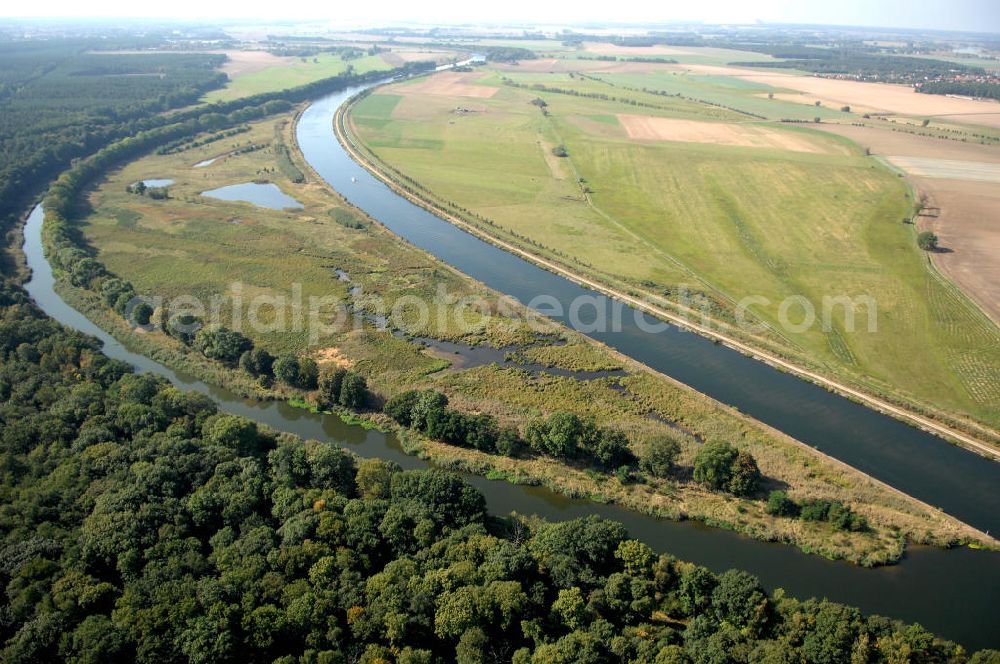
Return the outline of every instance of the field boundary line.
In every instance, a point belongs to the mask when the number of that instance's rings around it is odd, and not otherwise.
[[[588,277],[579,274],[559,264],[497,237],[442,209],[437,205],[402,188],[364,155],[345,130],[344,120],[356,100],[350,100],[337,110],[334,120],[334,132],[339,142],[355,161],[401,196],[475,236],[585,287],[589,288],[665,320],[675,325],[719,342],[752,358],[793,374],[884,414],[888,415],[996,461],[1000,461],[1000,449],[953,428],[822,375],[704,326],[684,319],[661,307],[653,305]]]

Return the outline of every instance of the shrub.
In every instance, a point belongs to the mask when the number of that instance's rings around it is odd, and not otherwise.
[[[239,365],[244,371],[256,377],[272,375],[272,370],[275,359],[267,350],[260,348],[254,348],[243,353],[240,358]]]
[[[236,363],[243,353],[252,349],[253,342],[241,333],[219,326],[213,326],[200,329],[196,334],[194,340],[194,347],[206,357],[212,359],[227,363]]]
[[[176,314],[168,318],[165,331],[167,334],[179,340],[186,345],[191,345],[197,332],[202,326],[200,320],[192,314]]]
[[[761,475],[759,469],[753,456],[744,451],[739,451],[731,467],[731,478],[728,485],[728,491],[737,496],[749,496],[757,491]]]
[[[799,508],[798,504],[788,497],[784,491],[778,490],[770,492],[765,509],[767,513],[775,516],[788,517],[798,516]]]
[[[800,517],[806,521],[825,521],[830,509],[830,501],[821,499],[811,499],[802,502],[800,510]]]
[[[695,458],[693,476],[696,481],[718,490],[727,488],[732,478],[732,467],[738,453],[732,445],[723,441],[715,441],[704,444],[698,452]]]
[[[368,402],[368,391],[365,379],[360,375],[354,372],[346,372],[342,380],[340,388],[338,401],[341,406],[355,410],[359,410],[365,407]]]
[[[318,380],[318,389],[319,387],[318,402],[319,406],[323,408],[330,408],[340,403],[341,388],[347,373],[346,369],[338,367],[334,369],[322,372]]]
[[[917,243],[919,248],[925,251],[933,252],[937,250],[939,239],[933,232],[927,231],[923,231],[917,235]]]
[[[273,369],[275,377],[279,380],[289,385],[296,385],[298,380],[300,367],[298,358],[290,354],[286,354],[278,357],[273,364]]]
[[[681,448],[677,440],[669,436],[661,435],[651,439],[641,454],[639,460],[640,469],[654,477],[661,478],[668,477],[673,470]]]
[[[299,358],[299,368],[297,382],[294,384],[303,389],[312,389],[316,388],[319,374],[318,366],[314,360],[307,357]]]
[[[132,312],[132,317],[135,323],[139,325],[148,325],[150,321],[153,311],[152,306],[145,302],[142,302],[135,306]]]
[[[383,412],[401,425],[408,427],[412,424],[412,413],[415,405],[420,396],[420,392],[416,390],[410,390],[394,396],[387,400],[383,408]]]
[[[522,453],[524,446],[524,442],[515,427],[504,427],[499,431],[495,446],[497,453],[510,457],[517,457]]]

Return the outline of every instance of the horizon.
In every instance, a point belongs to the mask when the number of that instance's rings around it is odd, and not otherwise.
[[[279,9],[271,4],[236,2],[232,0],[214,3],[209,10],[192,0],[179,0],[168,9],[139,6],[119,0],[100,0],[89,5],[86,16],[73,15],[79,5],[63,0],[42,5],[27,5],[0,10],[0,20],[101,22],[111,20],[257,24],[264,23],[287,24],[323,22],[335,26],[371,27],[391,25],[500,26],[601,26],[634,27],[662,25],[821,27],[846,29],[897,30],[918,30],[1000,36],[1000,6],[988,0],[961,0],[952,3],[936,2],[925,4],[916,13],[906,0],[892,0],[874,5],[860,0],[848,0],[835,6],[814,1],[770,0],[749,5],[733,0],[716,0],[693,7],[669,7],[652,14],[642,3],[631,1],[616,4],[613,11],[597,6],[580,7],[561,2],[551,3],[541,7],[526,0],[513,0],[502,7],[470,7],[460,17],[440,0],[421,4],[419,8],[399,0],[387,0],[377,20],[369,7],[343,7],[327,14],[305,8],[290,16],[286,7]]]

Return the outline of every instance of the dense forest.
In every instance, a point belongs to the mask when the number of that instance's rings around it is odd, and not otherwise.
[[[730,46],[770,55],[781,60],[775,61],[731,62],[735,66],[741,66],[798,69],[826,76],[840,76],[860,80],[896,83],[914,83],[954,76],[957,73],[968,75],[984,74],[983,70],[965,65],[935,59],[910,57],[873,52],[869,49],[857,47],[827,48],[793,45],[736,45]]]
[[[556,524],[486,515],[483,496],[457,476],[440,471],[406,471],[379,459],[359,460],[333,445],[266,432],[247,419],[218,412],[207,396],[180,391],[151,375],[136,375],[100,354],[96,342],[45,318],[15,286],[0,288],[0,454],[3,500],[0,510],[0,573],[4,590],[0,621],[4,662],[169,662],[568,662],[998,662],[1000,653],[984,652],[971,657],[927,632],[834,603],[768,594],[752,575],[733,570],[721,574],[653,552],[616,523],[593,517]]]
[[[97,39],[52,39],[0,41],[0,225],[7,230],[31,198],[74,159],[95,151],[108,142],[150,127],[155,114],[194,102],[206,91],[223,84],[227,77],[216,69],[226,56],[206,54],[110,54],[90,52],[107,44]]]
[[[919,92],[933,94],[956,95],[988,99],[995,99],[1000,100],[1000,83],[994,82],[938,81],[925,83],[915,88]]]

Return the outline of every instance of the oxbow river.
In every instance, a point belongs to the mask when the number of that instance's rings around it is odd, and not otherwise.
[[[865,611],[917,622],[970,648],[1000,647],[1000,554],[966,549],[945,550],[912,546],[900,565],[870,570],[801,553],[792,547],[765,543],[693,522],[675,522],[644,516],[618,507],[567,498],[541,487],[522,487],[466,474],[466,479],[485,494],[490,511],[503,514],[516,511],[559,521],[594,513],[625,523],[631,535],[660,550],[720,571],[734,566],[757,574],[765,585],[799,597],[817,596],[854,605]],[[606,344],[731,405],[984,529],[1000,523],[1000,499],[993,490],[1000,485],[1000,466],[689,333],[671,327],[657,335],[642,332],[625,316],[622,332],[592,335]],[[361,89],[353,88],[319,99],[302,116],[297,127],[298,141],[307,160],[329,184],[396,233],[493,288],[526,302],[542,292],[565,302],[588,291],[475,238],[396,195],[351,159],[332,135],[332,118],[337,108]],[[132,352],[64,302],[54,290],[53,276],[41,245],[42,208],[33,209],[25,229],[25,251],[32,276],[26,290],[48,315],[71,327],[100,338],[106,354],[167,378],[178,387],[210,395],[222,409],[301,436],[336,443],[363,455],[392,459],[405,468],[427,467],[428,463],[403,453],[395,436],[345,424],[337,417],[315,414],[280,403],[248,400],[168,368]]]

